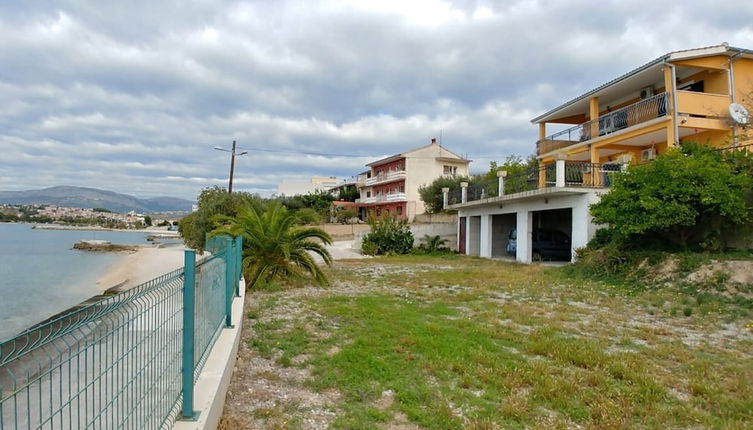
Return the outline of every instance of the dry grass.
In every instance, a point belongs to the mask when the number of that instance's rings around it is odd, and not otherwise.
[[[562,270],[460,257],[422,257],[412,256],[339,262],[330,270],[334,284],[329,290],[310,287],[251,293],[247,298],[247,318],[244,322],[243,345],[223,416],[226,428],[462,429],[551,428],[752,428],[753,420],[753,325],[748,308],[735,305],[734,300],[700,302],[683,289],[653,290],[565,279]],[[690,316],[676,310],[691,307]]]

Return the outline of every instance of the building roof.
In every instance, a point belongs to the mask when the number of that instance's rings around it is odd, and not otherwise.
[[[471,160],[466,159],[458,155],[452,151],[444,147],[437,143],[434,138],[430,144],[408,150],[404,152],[387,157],[381,159],[367,164],[365,165],[371,167],[383,164],[403,158],[405,158],[412,153],[434,146],[435,146],[445,151],[456,158],[452,161],[459,161],[467,163],[470,163]],[[436,158],[442,158],[447,160],[451,158],[441,155]]]
[[[742,55],[753,58],[753,50],[733,47],[724,44],[693,49],[674,51],[661,56],[633,70],[560,105],[543,114],[532,119],[531,123],[540,123],[580,111],[580,106],[576,109],[567,109],[583,102],[587,103],[591,97],[608,95],[611,89],[619,84],[625,83],[634,88],[651,85],[654,81],[652,72],[660,71],[664,64],[668,62],[684,60],[715,55],[722,55],[731,56]]]

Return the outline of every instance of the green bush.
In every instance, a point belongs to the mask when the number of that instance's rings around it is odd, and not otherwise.
[[[382,255],[405,254],[409,253],[413,247],[414,239],[413,235],[408,226],[407,221],[403,219],[399,220],[390,215],[386,215],[380,219],[370,219],[369,222],[371,229],[370,233],[364,237],[362,245],[362,252],[366,255]]]
[[[686,250],[692,247],[702,247],[711,250],[724,249],[720,234],[713,234],[714,230],[724,231],[737,228],[751,219],[751,209],[745,197],[753,185],[753,179],[749,173],[752,162],[749,154],[725,154],[708,147],[692,143],[683,143],[681,147],[669,151],[648,164],[630,167],[626,173],[614,176],[610,192],[604,195],[600,202],[590,207],[595,223],[609,224],[619,243],[636,246],[651,243],[665,249],[678,248]]]
[[[423,242],[417,247],[413,249],[413,252],[417,254],[444,254],[453,252],[446,246],[447,240],[442,239],[439,235],[429,236],[431,235],[425,234],[422,240]]]

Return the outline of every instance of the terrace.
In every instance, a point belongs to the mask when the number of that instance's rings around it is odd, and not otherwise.
[[[507,176],[505,172],[499,172],[498,179],[485,181],[453,190],[447,193],[445,206],[449,209],[455,209],[472,204],[477,205],[527,197],[534,195],[560,193],[569,194],[586,192],[590,190],[607,188],[611,185],[613,176],[621,173],[628,166],[617,163],[591,163],[574,161],[558,160],[553,164],[541,165],[536,168],[518,174]]]

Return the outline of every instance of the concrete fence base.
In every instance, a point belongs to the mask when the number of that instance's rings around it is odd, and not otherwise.
[[[225,399],[235,365],[241,334],[244,308],[245,292],[245,280],[240,280],[240,297],[234,298],[232,305],[232,328],[223,329],[216,341],[209,356],[195,385],[194,394],[194,407],[199,417],[194,421],[177,421],[173,427],[174,430],[216,430],[223,412]]]

